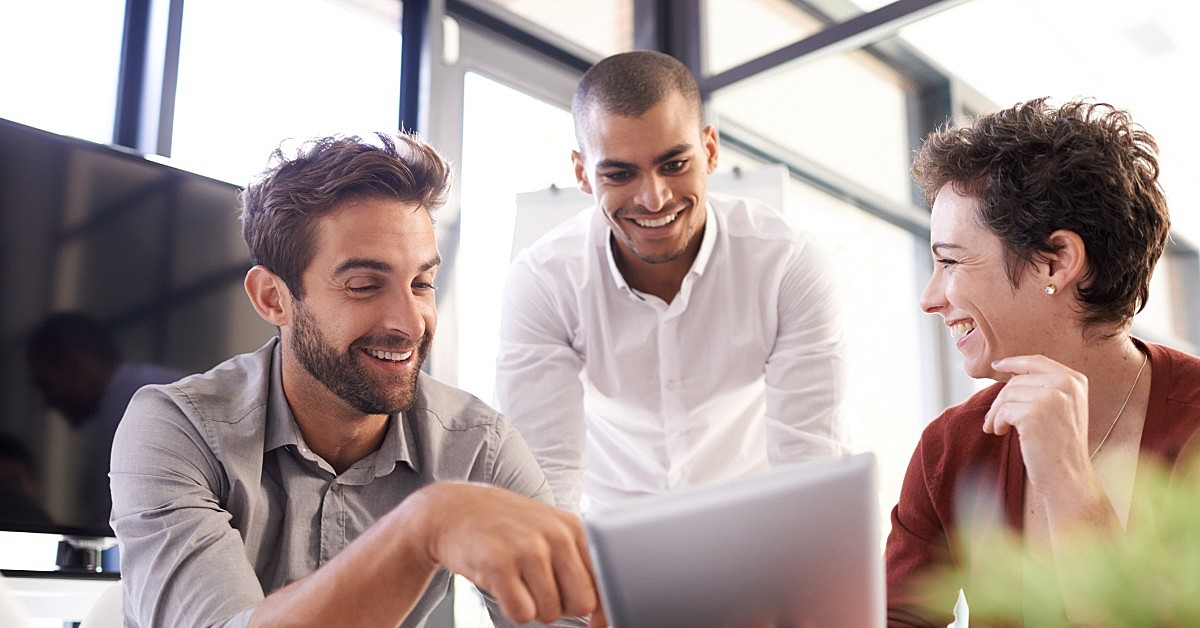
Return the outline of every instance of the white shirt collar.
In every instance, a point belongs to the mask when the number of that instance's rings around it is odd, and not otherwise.
[[[703,275],[712,254],[719,231],[719,224],[711,202],[706,201],[706,220],[700,249],[690,269],[689,274]],[[612,228],[603,214],[603,210],[597,207],[596,212],[597,217],[604,230],[602,240],[605,250],[610,274],[617,287],[637,294],[637,291],[630,287],[617,265],[613,251],[613,235]],[[594,221],[593,227],[597,226]]]

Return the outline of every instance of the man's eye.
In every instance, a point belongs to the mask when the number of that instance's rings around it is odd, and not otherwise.
[[[378,289],[380,286],[373,284],[365,284],[363,285],[348,285],[347,290],[353,293],[360,294],[369,293]]]
[[[419,291],[435,291],[436,287],[433,283],[429,282],[414,282],[413,288]]]
[[[946,258],[940,258],[935,261],[944,268],[947,268],[953,265],[957,264],[957,261],[952,259]]]
[[[663,164],[662,169],[666,172],[678,172],[684,169],[687,164],[687,160],[673,160]]]
[[[627,180],[632,177],[632,173],[621,171],[617,172],[603,173],[601,176],[605,179],[612,182],[622,182]]]

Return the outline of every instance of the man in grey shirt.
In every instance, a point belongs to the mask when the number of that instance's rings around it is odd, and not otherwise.
[[[380,135],[377,145],[354,137],[315,140],[290,159],[277,150],[273,167],[243,193],[243,230],[253,264],[244,284],[254,309],[280,333],[256,352],[235,357],[207,372],[167,385],[147,387],[134,397],[116,435],[112,458],[113,527],[122,547],[126,626],[253,625],[420,625],[449,588],[451,572],[461,573],[489,593],[508,620],[546,622],[599,610],[579,518],[554,508],[547,481],[520,437],[496,412],[469,395],[420,372],[436,327],[434,277],[440,262],[430,213],[444,202],[449,168],[433,149],[413,137]]]

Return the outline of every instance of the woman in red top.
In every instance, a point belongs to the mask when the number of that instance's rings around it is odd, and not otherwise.
[[[945,412],[926,428],[909,465],[886,547],[889,625],[947,625],[955,600],[945,600],[945,615],[932,614],[918,604],[917,578],[939,567],[956,566],[958,573],[986,575],[987,565],[969,565],[954,536],[961,521],[987,519],[984,509],[1022,535],[1027,546],[1054,553],[1076,532],[1120,536],[1126,524],[1137,525],[1129,507],[1148,475],[1135,473],[1139,461],[1151,460],[1174,466],[1200,429],[1200,358],[1131,337],[1132,318],[1147,302],[1151,274],[1166,245],[1170,224],[1165,197],[1158,185],[1157,143],[1125,113],[1105,104],[1073,102],[1055,108],[1040,98],[930,134],[916,156],[912,173],[932,205],[931,250],[936,266],[920,301],[924,311],[940,315],[955,337],[968,375],[998,382]],[[969,603],[972,577],[962,583]]]

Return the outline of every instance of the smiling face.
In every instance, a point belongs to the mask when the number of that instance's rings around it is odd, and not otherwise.
[[[671,94],[639,117],[625,117],[593,107],[581,132],[581,152],[572,153],[576,175],[582,190],[592,195],[612,228],[618,249],[618,257],[626,264],[654,265],[681,260],[689,266],[698,251],[706,216],[705,210],[707,178],[717,166],[717,142],[715,130],[710,126],[701,129],[697,114],[680,95]]]
[[[309,398],[347,406],[361,414],[390,414],[406,410],[413,402],[417,376],[437,326],[433,280],[440,261],[431,218],[425,209],[390,199],[363,199],[346,202],[319,220],[316,232],[316,254],[303,273],[304,299],[293,303],[291,322],[281,329],[287,352],[300,368],[285,369],[285,388],[290,371],[293,392],[300,386]]]
[[[990,367],[993,361],[1006,357],[1047,352],[1062,329],[1055,321],[1056,314],[1049,314],[1047,295],[1033,268],[1027,268],[1018,286],[1014,288],[1005,271],[1003,244],[997,236],[977,224],[978,200],[960,195],[948,184],[939,191],[932,208],[931,221],[931,248],[934,259],[934,271],[921,297],[921,307],[925,312],[940,314],[957,339],[957,347],[964,358],[964,370],[973,378],[1007,379],[1007,375],[998,374]]]

